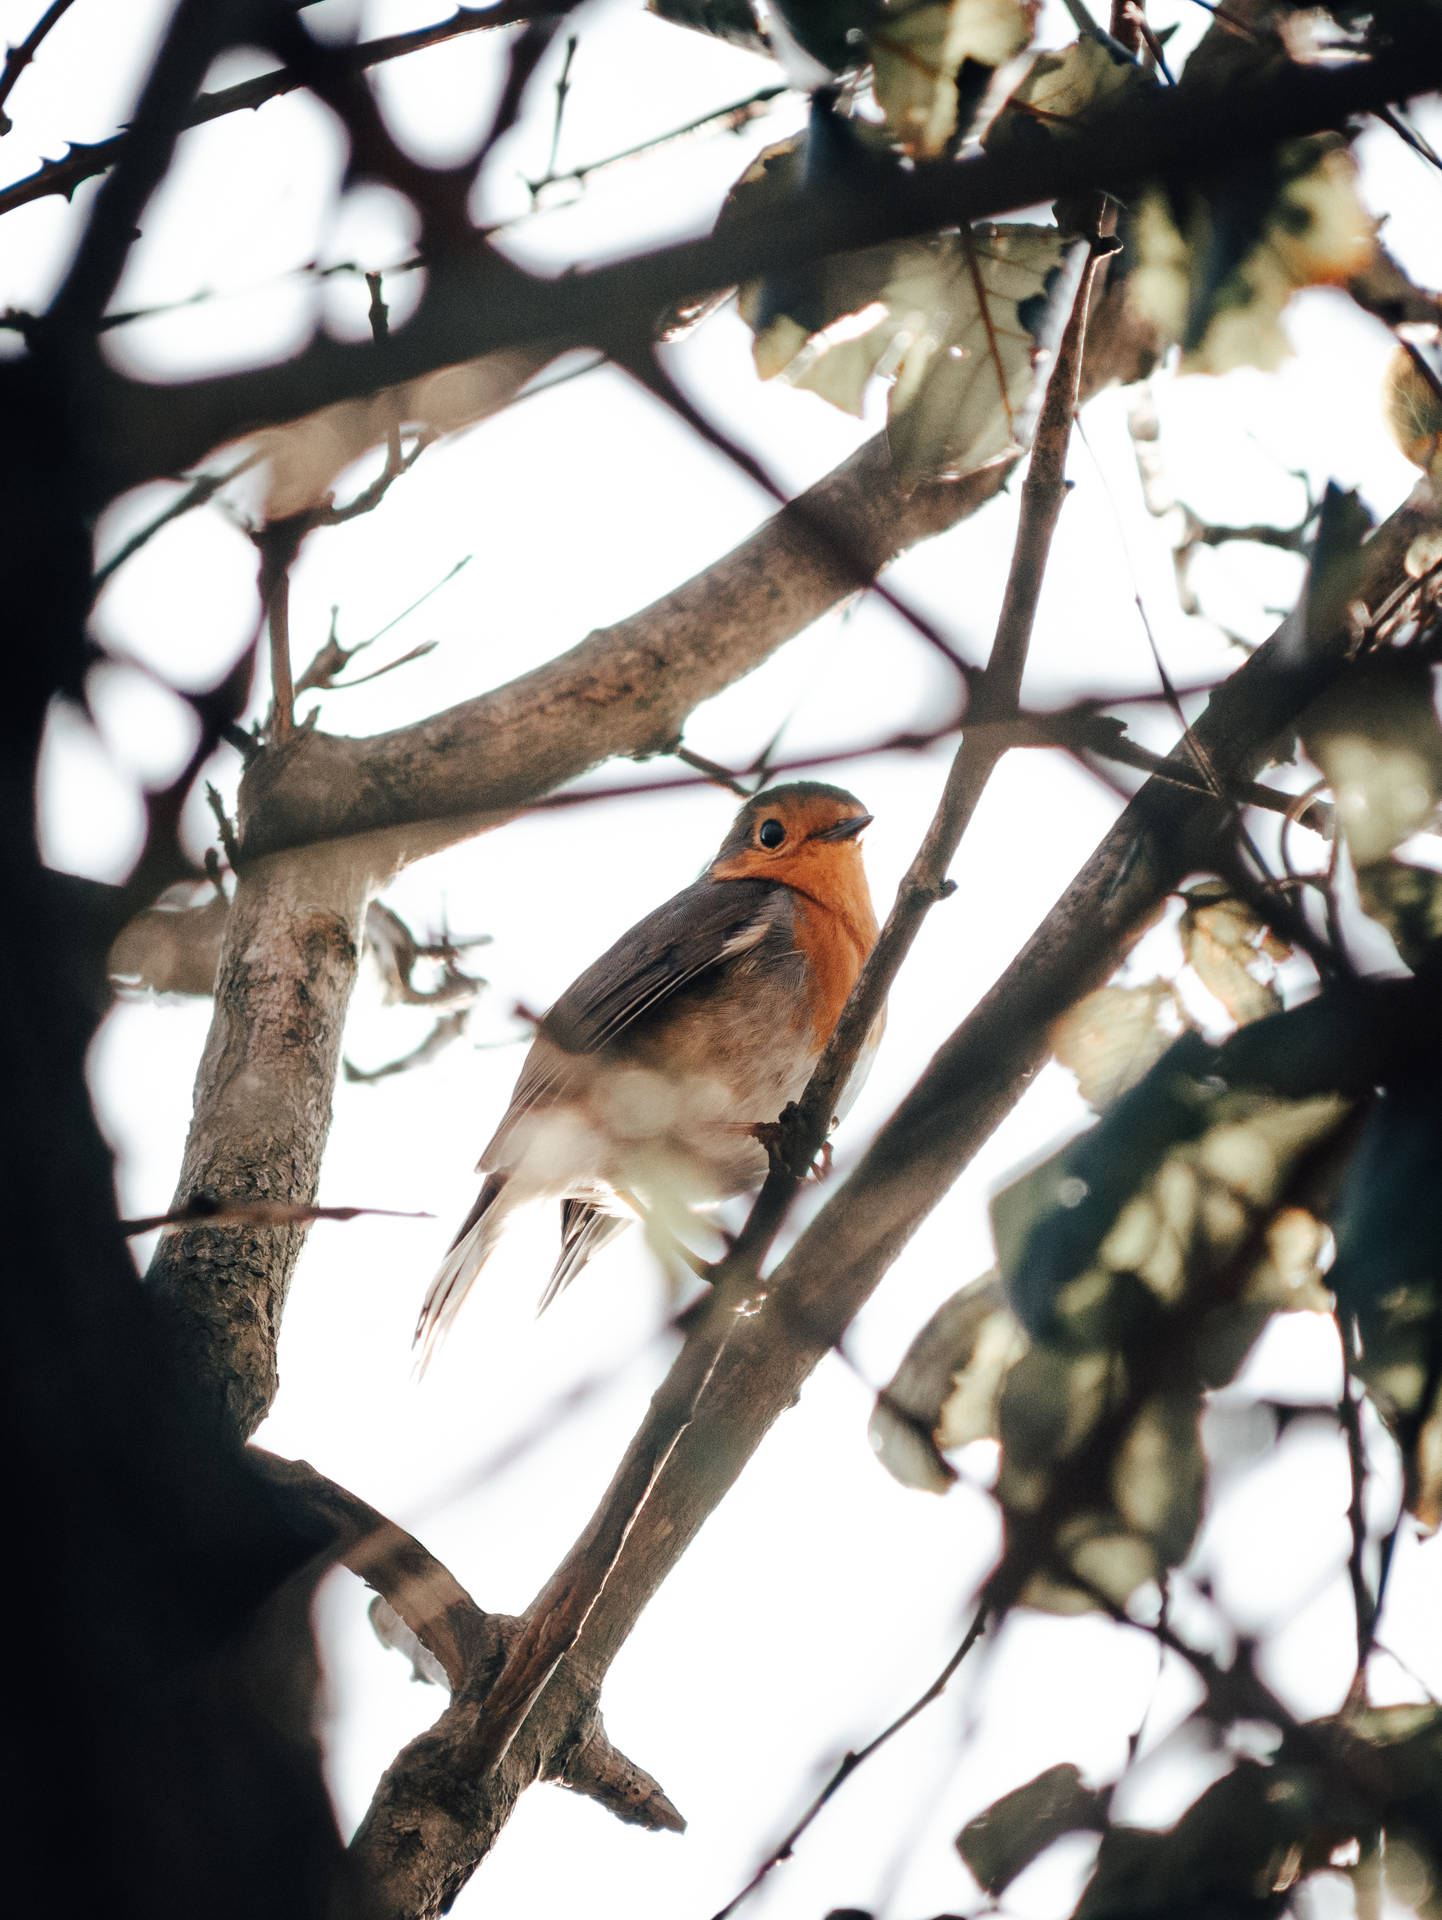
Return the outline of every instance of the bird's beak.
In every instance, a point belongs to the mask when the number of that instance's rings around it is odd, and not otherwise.
[[[835,842],[851,839],[857,836],[872,823],[873,816],[868,813],[864,813],[858,816],[841,821],[830,827],[819,831],[810,836],[814,839],[825,842]]]

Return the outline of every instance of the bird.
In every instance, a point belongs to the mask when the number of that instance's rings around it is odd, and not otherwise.
[[[537,1310],[543,1311],[601,1247],[636,1217],[704,1207],[760,1186],[767,1170],[766,1131],[803,1091],[878,934],[859,842],[873,817],[853,794],[822,782],[797,780],[748,797],[700,878],[640,920],[571,984],[540,1021],[505,1114],[477,1164],[484,1183],[425,1296],[414,1338],[423,1372],[516,1209],[537,1200],[561,1200],[561,1252]],[[884,1009],[874,1022],[832,1121],[844,1116],[868,1071],[884,1026]]]

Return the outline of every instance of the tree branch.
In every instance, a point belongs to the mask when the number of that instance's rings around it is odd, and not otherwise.
[[[558,1662],[580,1634],[634,1518],[678,1436],[690,1419],[748,1299],[754,1301],[760,1267],[797,1188],[826,1136],[839,1088],[847,1079],[926,911],[943,894],[943,876],[1000,751],[987,739],[979,748],[968,733],[957,752],[941,804],[882,936],[883,956],[870,959],[856,988],[841,1047],[834,1036],[799,1105],[782,1118],[783,1143],[742,1233],[716,1271],[712,1299],[629,1449],[596,1517],[536,1598],[488,1698],[487,1709],[463,1763],[478,1772],[495,1766]],[[1042,577],[1063,494],[1066,451],[1079,384],[1094,255],[1076,287],[1071,315],[1048,384],[1023,500],[1012,567],[987,671],[976,689],[983,716],[1014,714]]]
[[[10,95],[25,69],[34,59],[40,45],[68,10],[74,0],[53,0],[27,36],[8,49],[0,75],[0,139],[11,130],[13,123],[4,109]]]
[[[286,1460],[253,1446],[246,1453],[282,1496],[283,1504],[304,1533],[321,1536],[324,1552],[349,1568],[377,1592],[442,1669],[454,1700],[464,1702],[480,1696],[520,1624],[512,1616],[485,1613],[449,1571],[411,1534],[351,1492],[326,1478],[307,1462]],[[685,1823],[656,1781],[611,1745],[593,1702],[581,1712],[571,1740],[558,1748],[550,1778],[599,1801],[625,1820],[657,1830],[683,1831]]]
[[[469,33],[520,24],[544,9],[541,0],[501,0],[487,8],[458,7],[450,19],[431,26],[378,38],[342,52],[340,56],[356,73]],[[20,206],[55,194],[70,200],[79,184],[114,167],[123,157],[134,135],[126,131],[94,144],[74,144],[63,159],[45,163],[31,175],[0,189],[0,217]],[[269,101],[298,89],[306,83],[286,66],[197,99],[181,124],[187,130],[236,112],[257,109]]]
[[[694,707],[745,675],[908,547],[965,519],[1002,487],[1006,469],[993,467],[958,483],[928,485],[906,496],[892,475],[883,442],[876,439],[722,559],[642,612],[594,634],[554,660],[497,690],[397,731],[357,741],[312,733],[296,740],[293,754],[257,761],[242,786],[243,858],[325,838],[388,833],[391,843],[376,856],[397,865],[469,836],[616,754],[640,757],[669,750]],[[808,533],[808,520],[826,529],[824,541]]]

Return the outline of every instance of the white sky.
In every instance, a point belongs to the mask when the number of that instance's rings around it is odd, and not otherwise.
[[[532,1304],[552,1261],[555,1222],[536,1219],[504,1245],[423,1389],[410,1380],[409,1335],[427,1278],[473,1193],[472,1167],[520,1064],[513,1004],[543,1005],[635,918],[693,876],[724,832],[732,801],[705,791],[536,816],[411,869],[387,896],[415,927],[494,936],[474,962],[493,982],[463,1043],[424,1072],[339,1091],[321,1199],[432,1212],[434,1220],[317,1227],[297,1275],[281,1346],[282,1392],[261,1441],[314,1464],[417,1531],[487,1607],[521,1608],[586,1520],[667,1359],[652,1337],[668,1306],[637,1236],[618,1241],[539,1324]],[[919,1234],[851,1335],[858,1374],[824,1365],[644,1617],[605,1689],[611,1735],[658,1778],[692,1824],[684,1839],[642,1833],[551,1787],[530,1792],[455,1912],[709,1914],[729,1898],[834,1762],[920,1691],[952,1646],[998,1539],[990,1502],[965,1487],[943,1501],[903,1490],[874,1464],[865,1439],[870,1400],[929,1311],[992,1260],[985,1204],[997,1184],[1088,1118],[1068,1077],[1050,1067]],[[373,686],[325,697],[322,724],[356,734],[392,726],[496,685],[649,601],[726,551],[769,512],[756,489],[615,373],[583,377],[431,450],[376,515],[310,540],[296,573],[292,620],[298,666],[322,640],[333,604],[348,643],[391,619],[468,553],[471,565],[377,647],[373,665],[427,638],[438,651]],[[1167,1740],[1196,1691],[1138,1632],[1036,1616],[1016,1618],[930,1713],[851,1784],[750,1909],[778,1920],[859,1904],[908,1920],[976,1904],[950,1838],[987,1801],[1060,1758],[1110,1779],[1144,1711],[1151,1753],[1117,1810],[1160,1825],[1174,1816],[1203,1778],[1194,1736]],[[247,364],[294,349],[314,323],[364,331],[364,286],[297,271],[312,256],[382,267],[406,257],[410,233],[395,197],[370,189],[334,206],[344,149],[327,112],[298,95],[187,135],[119,297],[125,307],[207,297],[111,336],[124,363],[160,378]],[[1289,310],[1296,355],[1278,375],[1158,382],[1163,457],[1177,496],[1217,520],[1297,519],[1303,490],[1290,471],[1357,486],[1378,515],[1397,505],[1414,478],[1384,434],[1377,399],[1389,339],[1338,295],[1316,293]],[[1114,797],[1053,754],[1005,762],[955,863],[959,894],[932,916],[906,969],[872,1079],[836,1144],[842,1169],[1032,929],[1114,815]],[[1027,694],[1040,703],[1155,684],[1133,596],[1141,592],[1174,679],[1200,681],[1236,662],[1216,628],[1176,612],[1166,528],[1143,512],[1121,396],[1090,407],[1039,619]],[[1231,1620],[1263,1640],[1265,1672],[1299,1712],[1334,1708],[1350,1673],[1344,1476],[1339,1449],[1300,1429],[1221,1497],[1200,1551]],[[869,739],[928,718],[952,689],[931,654],[886,610],[865,602],[823,622],[694,718],[687,739],[716,758],[745,761],[785,721],[787,751]],[[558,164],[590,161],[753,92],[775,69],[615,1],[584,8]],[[137,780],[164,781],[189,750],[186,709],[137,670],[112,666],[92,682],[102,739],[57,713],[42,779],[47,854],[59,867],[123,874],[141,832]],[[95,628],[107,645],[190,687],[211,683],[250,633],[255,556],[233,521],[214,508],[173,526],[124,569],[99,601]],[[699,139],[596,179],[583,197],[516,228],[506,244],[546,271],[701,230],[751,155],[798,124],[794,100],[740,135]],[[172,1191],[209,1004],[145,999],[116,1009],[97,1040],[92,1073],[126,1212],[160,1211]],[[154,0],[79,0],[12,97],[0,179],[122,123],[165,9]],[[443,1704],[371,1640],[359,1583],[338,1575],[323,1593],[331,1778],[343,1822],[360,1817],[381,1767]],[[873,429],[752,374],[746,330],[728,311],[673,351],[672,366],[716,419],[794,489],[818,478]],[[505,39],[481,34],[381,70],[380,97],[399,135],[426,160],[457,159],[484,125],[504,69]],[[1008,500],[905,559],[890,577],[974,658],[983,657],[1001,593],[1015,505]],[[876,815],[866,857],[882,911],[930,814],[950,748],[836,767]],[[1436,178],[1384,128],[1363,137],[1364,190],[1412,272],[1442,285]],[[94,189],[8,216],[0,305],[42,305]],[[1295,561],[1244,549],[1206,556],[1195,575],[1213,617],[1257,637],[1296,590]],[[1404,1544],[1383,1638],[1437,1689],[1438,1548]],[[549,155],[554,49],[526,120],[489,168],[478,217],[519,215]],[[1336,1357],[1327,1323],[1296,1322],[1267,1339],[1247,1378],[1258,1391],[1331,1393]],[[424,1013],[382,1008],[369,979],[359,988],[346,1051],[368,1065],[404,1052],[428,1027]],[[1070,1842],[1014,1885],[1005,1906],[1028,1920],[1067,1911],[1084,1847]],[[327,3],[306,18],[368,37],[444,18],[444,5]],[[103,555],[171,497],[165,484],[120,501],[99,530]],[[1177,968],[1176,939],[1162,928],[1132,960],[1129,978]],[[1154,0],[1149,16],[1195,38],[1202,9]],[[39,0],[2,0],[0,27],[19,40]],[[539,1427],[544,1435],[504,1474],[485,1462]],[[577,1382],[598,1389],[560,1424],[546,1414]],[[1050,4],[1043,39],[1072,37],[1063,7]],[[386,283],[398,325],[408,298],[403,277]],[[200,805],[191,813],[197,851],[212,829]],[[233,793],[233,754],[211,776]],[[256,69],[234,58],[214,85]]]

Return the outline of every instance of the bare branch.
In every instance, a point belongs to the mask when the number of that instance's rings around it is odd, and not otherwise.
[[[791,1856],[799,1840],[851,1776],[940,1696],[986,1629],[987,1608],[979,1607],[960,1643],[926,1690],[860,1750],[848,1752],[816,1796],[779,1845],[759,1866],[744,1887],[714,1916],[714,1920],[728,1920],[776,1867]]]
[[[806,1172],[830,1129],[839,1089],[849,1077],[892,981],[929,907],[945,893],[944,874],[999,753],[988,745],[976,752],[968,736],[959,751],[937,813],[882,935],[857,987],[798,1108],[782,1118],[783,1143],[772,1155],[772,1170],[739,1238],[715,1271],[711,1307],[656,1396],[594,1519],[538,1596],[488,1698],[486,1712],[465,1762],[478,1771],[496,1766],[555,1667],[578,1637],[654,1479],[690,1419],[745,1305],[758,1286],[759,1267]],[[1064,493],[1066,449],[1077,398],[1094,255],[1078,285],[1072,314],[1050,378],[1023,498],[1016,550],[990,661],[975,695],[985,716],[1014,713],[1046,557]]]
[[[344,51],[342,57],[358,72],[470,33],[514,25],[526,21],[541,9],[536,0],[501,0],[487,8],[458,7],[450,19],[425,28],[378,38]],[[17,207],[54,194],[69,199],[83,181],[110,170],[124,154],[133,135],[124,132],[94,144],[75,143],[63,159],[43,164],[35,173],[0,190],[0,217]],[[253,110],[306,84],[286,66],[277,70],[211,94],[200,94],[184,120],[185,128],[201,125],[238,111]]]
[[[0,74],[0,139],[12,129],[13,124],[4,108],[23,71],[34,59],[40,45],[68,10],[74,0],[53,0],[27,36],[8,50]]]
[[[511,1616],[485,1613],[449,1571],[412,1535],[351,1492],[326,1478],[307,1462],[285,1460],[253,1446],[246,1453],[279,1492],[305,1531],[323,1530],[326,1551],[372,1587],[439,1668],[456,1701],[465,1704],[483,1685],[519,1623]],[[679,1831],[686,1825],[654,1779],[611,1745],[593,1705],[578,1712],[570,1740],[555,1755],[555,1772],[546,1776],[599,1801],[628,1821],[659,1830]],[[461,1703],[462,1715],[474,1709]]]
[[[671,750],[691,709],[752,669],[907,547],[966,518],[1001,488],[1006,468],[991,468],[966,480],[902,492],[877,439],[784,509],[729,555],[635,616],[593,635],[565,654],[498,690],[390,734],[357,741],[312,733],[296,739],[294,755],[252,767],[242,788],[244,857],[333,836],[391,833],[400,863],[469,835],[616,754],[642,756]],[[809,534],[808,521],[827,530],[824,539]]]
[[[374,1068],[367,1069],[356,1066],[349,1058],[342,1059],[342,1075],[348,1084],[374,1084],[430,1063],[455,1042],[464,1037],[467,1025],[467,1012],[463,1009],[441,1016],[434,1024],[430,1032],[411,1050]]]
[[[227,1203],[203,1192],[193,1195],[185,1204],[164,1214],[120,1220],[121,1233],[129,1238],[162,1229],[204,1221],[214,1224],[240,1224],[260,1226],[307,1224],[321,1220],[343,1222],[371,1216],[404,1219],[433,1219],[430,1213],[370,1207],[308,1205],[274,1200]]]

